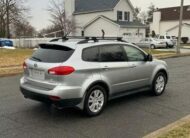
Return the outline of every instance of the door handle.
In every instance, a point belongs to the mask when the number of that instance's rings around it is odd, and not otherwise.
[[[138,66],[134,65],[130,65],[132,66],[129,66],[129,68],[136,68]]]
[[[103,69],[104,70],[109,70],[109,67],[108,66],[104,66]]]

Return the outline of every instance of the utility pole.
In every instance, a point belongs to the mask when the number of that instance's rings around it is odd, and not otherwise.
[[[179,28],[178,36],[178,40],[176,48],[176,54],[180,54],[180,50],[181,38],[182,28],[183,14],[183,8],[184,0],[181,0],[181,4],[180,13]]]

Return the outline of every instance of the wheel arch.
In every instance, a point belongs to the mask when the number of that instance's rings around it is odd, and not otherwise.
[[[166,80],[168,84],[168,82],[169,76],[167,70],[164,68],[160,68],[158,69],[157,69],[152,77],[151,82],[152,83],[156,75],[161,72],[165,74],[166,76]]]
[[[85,97],[87,92],[87,91],[94,86],[98,85],[103,87],[106,91],[106,93],[109,99],[110,90],[109,85],[105,82],[101,80],[97,80],[99,81],[96,81],[90,84],[87,88],[85,92]]]

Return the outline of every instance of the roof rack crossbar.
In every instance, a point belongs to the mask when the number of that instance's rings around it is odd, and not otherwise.
[[[114,40],[122,42],[128,42],[122,39],[124,38],[120,37],[95,37],[91,36],[93,37],[87,36],[66,36],[68,37],[64,37],[52,39],[54,40],[50,42],[61,40],[63,40],[63,42],[67,41],[71,39],[83,39],[77,43],[79,44],[84,44],[89,42],[90,41],[99,42],[101,40]]]

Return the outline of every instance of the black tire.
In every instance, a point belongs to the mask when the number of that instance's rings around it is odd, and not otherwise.
[[[156,49],[156,46],[152,44],[151,47],[151,49]]]
[[[92,87],[87,91],[87,93],[85,99],[84,106],[84,110],[85,114],[91,117],[99,115],[102,113],[106,105],[107,101],[107,95],[106,90],[101,86],[97,85]],[[93,93],[96,89],[97,90],[101,91],[104,96],[103,100],[104,98],[104,100],[103,104],[101,108],[101,109],[96,112],[93,112],[90,108],[89,101],[90,97]]]
[[[165,91],[166,86],[167,82],[167,78],[165,73],[161,72],[157,73],[157,74],[154,79],[153,82],[151,92],[154,96],[158,96],[162,95]],[[160,90],[157,89],[157,81],[159,78],[160,77],[164,79],[164,86],[161,86]]]
[[[166,44],[166,48],[168,49],[169,48],[169,44],[167,42]]]

